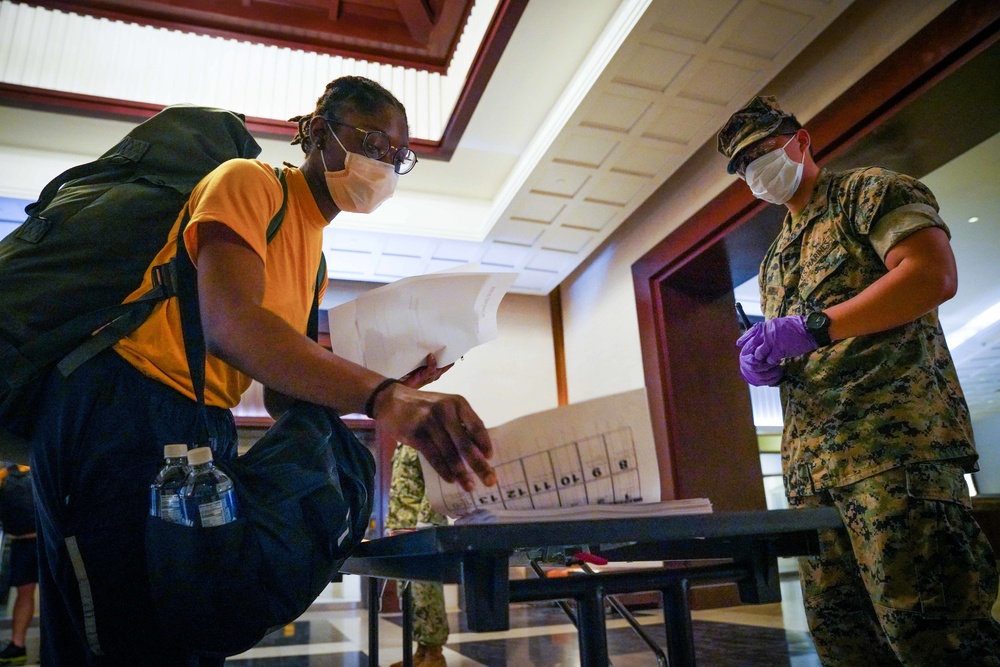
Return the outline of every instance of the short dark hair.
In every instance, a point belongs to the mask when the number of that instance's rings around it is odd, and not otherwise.
[[[343,110],[351,110],[363,113],[373,114],[388,106],[398,109],[406,120],[406,110],[402,103],[389,91],[378,83],[368,78],[357,76],[344,76],[330,82],[318,100],[315,111],[309,114],[293,117],[288,121],[297,123],[299,129],[291,141],[292,145],[300,144],[304,153],[308,151],[313,143],[308,130],[309,122],[315,117],[337,117]]]

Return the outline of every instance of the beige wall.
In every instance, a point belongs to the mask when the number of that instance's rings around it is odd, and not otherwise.
[[[644,382],[631,265],[733,181],[725,172],[725,163],[712,141],[700,150],[583,265],[562,284],[562,295],[569,402],[573,403],[644,386]],[[807,52],[801,55],[761,93],[777,95],[783,106],[806,122],[944,9],[952,2],[940,0],[858,0],[840,16]]]
[[[498,309],[498,338],[472,350],[438,381],[428,386],[429,390],[458,393],[466,397],[488,427],[496,426],[517,417],[557,406],[554,348],[548,297],[507,294]]]

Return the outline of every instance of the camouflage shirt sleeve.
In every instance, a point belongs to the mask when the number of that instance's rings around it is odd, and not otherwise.
[[[938,205],[932,192],[921,182],[908,176],[879,168],[870,168],[854,172],[846,189],[852,195],[848,199],[851,207],[850,218],[858,235],[867,236],[872,246],[883,260],[892,247],[918,230],[930,227],[941,227],[950,238],[950,231],[938,213]]]

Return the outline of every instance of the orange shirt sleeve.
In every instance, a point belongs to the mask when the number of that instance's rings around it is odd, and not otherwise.
[[[238,235],[264,260],[267,254],[267,244],[266,233],[268,224],[280,208],[282,201],[282,189],[275,173],[268,165],[254,160],[234,159],[223,164],[196,186],[189,201],[190,220],[184,231],[184,241],[193,262],[197,265],[198,235],[202,224],[206,222],[218,222],[227,226]]]

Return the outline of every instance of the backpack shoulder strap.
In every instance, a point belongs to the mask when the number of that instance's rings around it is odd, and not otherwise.
[[[307,325],[307,335],[314,341],[318,342],[319,332],[319,301],[321,292],[327,280],[327,266],[325,258],[325,253],[321,251],[319,267],[315,285],[313,301]]]
[[[286,178],[284,169],[275,166],[274,170],[282,188],[282,204],[278,211],[270,221],[267,229],[266,238],[267,243],[270,243],[282,225],[287,210],[288,196],[288,191]]]
[[[320,263],[315,286],[313,302],[307,325],[307,335],[314,341],[318,341],[319,296],[327,279],[327,269],[325,254],[321,252]],[[275,166],[274,170],[283,190],[283,198],[281,207],[269,223],[266,237],[269,244],[280,228],[287,210],[288,192],[285,170]]]

